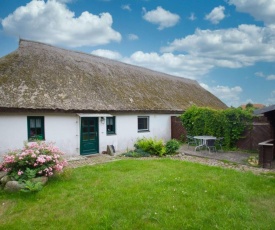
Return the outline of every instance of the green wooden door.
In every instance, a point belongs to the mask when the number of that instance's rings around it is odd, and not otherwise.
[[[81,155],[85,155],[98,153],[99,149],[98,148],[99,143],[98,142],[98,118],[96,117],[82,117],[81,120],[81,125],[80,152]]]

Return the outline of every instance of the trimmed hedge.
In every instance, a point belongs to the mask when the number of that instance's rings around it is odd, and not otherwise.
[[[218,137],[224,137],[224,144],[225,148],[231,149],[236,147],[237,141],[244,136],[242,136],[247,126],[252,127],[252,123],[253,117],[249,111],[243,110],[240,108],[229,108],[225,110],[216,110],[205,107],[192,106],[184,112],[180,117],[183,124],[188,134],[193,136],[200,135],[210,135]]]

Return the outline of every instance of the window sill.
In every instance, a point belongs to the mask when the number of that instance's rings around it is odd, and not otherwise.
[[[33,140],[28,140],[28,142],[44,142],[45,140],[46,139],[42,139],[40,140],[37,139]]]
[[[107,136],[112,136],[116,135],[116,133],[107,133]]]
[[[150,130],[138,130],[138,133],[150,132]]]

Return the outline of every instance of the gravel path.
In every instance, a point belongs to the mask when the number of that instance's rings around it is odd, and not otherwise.
[[[177,154],[178,155],[162,157],[163,158],[155,157],[133,158],[127,157],[127,159],[131,159],[148,160],[155,159],[170,158],[175,160],[179,160],[191,162],[198,163],[206,165],[213,166],[228,168],[240,171],[245,171],[245,172],[249,171],[255,174],[270,173],[275,173],[275,169],[266,169],[247,165],[247,158],[252,155],[247,153],[227,152],[210,153],[207,151],[202,151],[196,152],[192,150],[192,147],[188,148],[184,144],[179,151],[181,153]],[[98,154],[90,156],[81,156],[73,158],[68,159],[68,167],[75,168],[87,165],[92,165],[110,162],[118,160],[125,159],[126,157],[120,155],[114,156],[103,154]]]

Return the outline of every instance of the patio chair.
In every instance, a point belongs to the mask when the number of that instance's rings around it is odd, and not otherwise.
[[[189,149],[189,145],[193,145],[196,146],[197,145],[197,141],[196,140],[193,136],[188,135],[186,136],[187,138],[188,147]]]
[[[209,151],[210,153],[211,151],[211,149],[214,149],[212,150],[216,152],[216,140],[214,139],[208,139],[210,140],[206,140],[206,147]]]
[[[216,145],[219,146],[220,150],[223,151],[222,144],[223,146],[224,137],[220,137],[216,139]]]

